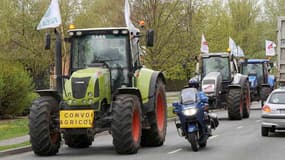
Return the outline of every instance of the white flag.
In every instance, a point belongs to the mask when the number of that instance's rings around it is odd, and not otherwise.
[[[139,32],[139,28],[138,30],[133,24],[130,19],[130,8],[129,1],[127,0],[125,0],[125,10],[124,8],[125,12],[125,20],[126,26],[131,30],[129,31],[135,32]]]
[[[231,54],[235,56],[237,56],[238,52],[237,54],[237,48],[236,44],[232,38],[230,36],[229,38],[229,47],[231,51]]]
[[[62,21],[61,22],[61,17],[60,12],[58,0],[52,0],[50,5],[37,27],[37,30],[40,30],[50,28],[55,28],[61,25]]]
[[[200,51],[203,53],[209,53],[209,49],[208,44],[205,38],[204,34],[202,34],[201,45]]]
[[[244,53],[240,46],[238,46],[237,49],[237,56],[240,57],[244,57]]]
[[[275,56],[275,49],[276,45],[273,41],[265,40],[266,52],[266,56]]]

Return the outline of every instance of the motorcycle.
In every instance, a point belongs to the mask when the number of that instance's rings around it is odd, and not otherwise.
[[[208,113],[207,108],[208,98],[203,92],[199,92],[196,88],[186,88],[181,91],[180,102],[173,103],[173,108],[174,106],[173,112],[179,117],[179,121],[176,120],[174,121],[179,135],[184,137],[188,140],[191,145],[193,151],[197,151],[201,148],[206,147],[208,138],[212,135],[212,129],[216,129],[218,127],[219,123],[218,119],[216,115],[212,113],[212,114]]]

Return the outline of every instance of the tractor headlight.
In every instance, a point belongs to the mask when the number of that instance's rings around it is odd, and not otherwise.
[[[93,93],[92,92],[88,92],[88,96],[91,97],[93,96]]]
[[[189,108],[185,109],[182,111],[183,115],[187,116],[191,116],[195,115],[198,111],[198,109],[196,108]]]
[[[90,98],[88,101],[88,104],[92,104],[93,102],[92,98],[91,100]]]
[[[72,104],[72,100],[68,100],[67,102],[69,106],[70,105]]]

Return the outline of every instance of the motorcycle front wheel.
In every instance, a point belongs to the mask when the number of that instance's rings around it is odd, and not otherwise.
[[[196,152],[199,150],[198,135],[198,133],[196,132],[194,133],[189,133],[187,137],[187,138],[191,145],[193,151]]]

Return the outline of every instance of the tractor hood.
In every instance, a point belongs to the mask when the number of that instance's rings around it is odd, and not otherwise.
[[[79,70],[75,72],[71,75],[70,79],[66,80],[64,86],[63,90],[64,100],[68,105],[78,105],[76,106],[84,105],[84,106],[93,104],[99,100],[100,100],[100,96],[106,92],[110,91],[110,74],[108,69],[104,68],[98,68],[100,67],[96,68],[90,68]]]
[[[208,96],[216,96],[218,95],[220,90],[221,90],[222,78],[222,76],[220,72],[211,72],[209,73],[203,78],[202,83],[202,91]]]
[[[257,83],[257,75],[255,74],[250,74],[249,73],[248,78],[250,84],[250,88],[256,88],[258,84]]]

